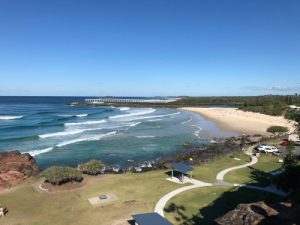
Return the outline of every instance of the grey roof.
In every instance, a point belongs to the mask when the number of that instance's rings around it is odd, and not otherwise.
[[[174,225],[172,224],[160,215],[157,213],[145,213],[147,214],[142,214],[132,215],[132,216],[136,222],[137,223],[140,225]]]
[[[193,168],[183,163],[172,163],[171,168],[174,170],[178,171],[182,173],[186,173],[192,171],[193,169]]]

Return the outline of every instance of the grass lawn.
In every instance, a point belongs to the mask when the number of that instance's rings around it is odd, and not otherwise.
[[[278,162],[279,158],[270,154],[266,155],[261,153],[258,159],[258,163],[250,167],[237,170],[231,172],[226,175],[225,174],[224,180],[229,182],[236,183],[250,183],[253,185],[264,187],[270,185],[272,179],[272,175],[270,175],[270,172],[277,169],[281,168],[282,164]]]
[[[214,183],[216,180],[216,175],[221,171],[226,168],[240,165],[247,163],[248,158],[250,157],[246,155],[243,153],[235,153],[233,156],[242,160],[237,160],[233,159],[232,154],[232,153],[224,156],[220,156],[220,157],[206,164],[205,164],[198,166],[194,166],[193,175],[194,178],[205,182],[209,182]]]
[[[0,193],[0,203],[8,207],[9,212],[4,218],[0,218],[0,225],[77,225],[127,225],[126,220],[131,219],[131,214],[148,212],[152,212],[157,201],[163,196],[169,192],[183,186],[166,181],[166,171],[154,171],[146,173],[138,174],[129,173],[117,175],[102,175],[95,177],[87,177],[85,186],[77,190],[58,193],[40,193],[33,189],[32,184],[38,180],[30,180],[7,193]],[[216,186],[189,191],[178,196],[170,201],[178,205],[183,203],[186,210],[182,210],[188,218],[199,215],[199,221],[208,221],[235,207],[238,203],[246,201],[253,201],[267,198],[272,195],[265,193],[247,189],[232,190],[227,187]],[[216,174],[222,170],[229,167],[244,164],[249,157],[241,153],[234,156],[242,160],[234,160],[230,155],[226,155],[219,158],[206,164],[194,167],[194,178],[208,182],[215,182]],[[88,199],[103,194],[114,194],[118,197],[117,201],[95,206],[89,204]],[[256,167],[265,171],[273,170],[277,165],[275,161],[279,158],[262,156],[259,163]],[[239,184],[249,179],[249,169],[243,169],[231,173],[237,173],[237,175],[229,174],[231,176],[224,178],[235,179]],[[167,217],[174,221],[175,216],[175,212],[170,212]],[[181,224],[177,222],[174,224]]]
[[[211,224],[213,220],[231,210],[235,208],[238,204],[243,203],[248,203],[263,200],[269,202],[269,201],[280,200],[280,197],[274,195],[269,193],[243,188],[237,188],[222,186],[215,186],[209,187],[196,189],[183,193],[177,196],[170,200],[170,201],[165,209],[165,214],[167,219],[175,225],[190,225],[199,224],[203,225],[207,224]]]
[[[0,194],[0,203],[4,204],[9,208],[9,213],[3,218],[0,217],[0,224],[11,225],[66,225],[70,224],[87,225],[109,225],[113,224],[120,225],[127,224],[123,222],[130,218],[131,214],[135,213],[152,212],[155,204],[163,195],[181,186],[181,185],[174,184],[165,180],[166,176],[162,171],[154,171],[141,174],[132,174],[132,173],[116,175],[103,175],[96,177],[89,178],[86,186],[80,189],[62,193],[40,193],[33,189],[31,185],[27,183],[16,189],[8,193],[4,193]],[[119,200],[103,205],[91,206],[86,199],[108,193],[115,194]]]

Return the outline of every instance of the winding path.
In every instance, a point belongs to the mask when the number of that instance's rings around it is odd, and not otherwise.
[[[233,167],[225,169],[218,173],[216,177],[217,182],[224,182],[224,176],[228,173],[234,170],[243,168],[251,166],[257,163],[258,162],[258,158],[255,156],[251,156],[252,160],[249,163],[238,166]]]
[[[215,184],[202,182],[202,181],[191,179],[190,183],[192,183],[192,185],[179,188],[167,194],[160,199],[155,206],[155,207],[154,211],[164,217],[164,209],[168,201],[175,196],[181,193],[192,189],[211,186],[218,185],[226,185],[231,186],[244,187],[258,190],[270,192],[278,195],[285,196],[287,193],[281,191],[272,185],[265,188],[251,185],[243,184],[234,184],[224,181],[224,176],[228,173],[234,170],[239,169],[240,169],[251,166],[257,163],[258,162],[258,158],[248,153],[249,156],[251,156],[251,162],[247,163],[243,165],[232,167],[225,169],[218,173],[216,177],[217,182]]]

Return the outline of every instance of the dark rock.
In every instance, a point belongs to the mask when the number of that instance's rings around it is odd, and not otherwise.
[[[259,202],[255,203],[245,204],[240,204],[237,208],[214,220],[214,224],[217,225],[275,225],[279,225],[283,224],[290,225],[299,223],[299,211],[300,207],[296,205],[289,203],[279,203],[268,205],[263,202]]]

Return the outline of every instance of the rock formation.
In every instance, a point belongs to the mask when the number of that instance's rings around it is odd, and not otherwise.
[[[275,225],[293,225],[299,224],[299,217],[300,209],[299,205],[297,205],[290,203],[279,203],[268,205],[263,202],[256,202],[258,203],[241,204],[235,209],[216,219],[214,222],[215,225]]]
[[[13,151],[11,152],[0,152],[0,189],[4,189],[9,188],[16,185],[27,178],[32,176],[36,176],[39,172],[39,170],[37,166],[34,158],[29,154],[28,153],[22,154],[18,151]]]

